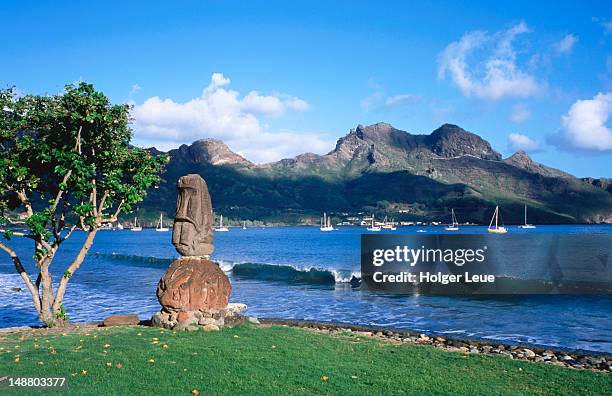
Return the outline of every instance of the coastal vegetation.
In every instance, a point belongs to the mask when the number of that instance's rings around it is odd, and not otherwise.
[[[63,325],[68,318],[63,302],[68,283],[83,262],[100,228],[117,220],[120,213],[128,213],[143,199],[148,189],[158,184],[160,180],[158,175],[167,158],[163,155],[153,157],[148,151],[130,146],[131,134],[128,105],[113,105],[106,96],[89,84],[66,85],[64,92],[53,96],[24,95],[19,97],[14,89],[0,90],[0,234],[4,236],[0,244],[0,250],[8,254],[30,293],[40,320],[49,326]],[[85,231],[86,237],[76,257],[66,264],[59,280],[54,283],[50,267],[59,248],[78,229]],[[30,268],[11,246],[12,238],[25,238],[31,240],[34,268]]]
[[[512,360],[502,357],[445,351],[432,347],[383,341],[353,333],[323,334],[307,330],[276,326],[248,326],[244,325],[215,332],[178,332],[141,326],[118,328],[82,328],[66,333],[41,330],[0,336],[0,372],[11,377],[65,377],[67,394],[244,394],[284,395],[289,394],[444,394],[471,395],[475,394],[520,395],[578,394],[583,395],[606,394],[612,387],[612,377],[598,372],[570,369],[548,364]],[[1,385],[0,391],[22,394],[40,392],[39,388],[17,389]]]

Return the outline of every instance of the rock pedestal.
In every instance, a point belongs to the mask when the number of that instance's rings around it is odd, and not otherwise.
[[[157,290],[157,296],[160,304],[169,311],[191,311],[213,309],[224,309],[228,304],[231,291],[231,285],[228,278],[218,265],[207,259],[192,257],[183,257],[173,262],[159,282]]]
[[[175,330],[195,331],[201,328],[205,331],[214,331],[218,330],[223,326],[229,326],[246,322],[252,320],[239,314],[248,307],[244,304],[234,303],[230,303],[225,308],[219,309],[207,309],[184,311],[168,311],[163,309],[152,317],[152,324],[158,327],[162,327]]]

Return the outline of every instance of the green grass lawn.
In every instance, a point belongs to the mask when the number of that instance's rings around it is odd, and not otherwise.
[[[101,329],[91,328],[79,333],[45,335],[40,333],[12,334],[0,339],[0,376],[66,377],[67,386],[60,393],[101,395],[156,394],[190,394],[197,389],[200,395],[233,394],[287,395],[292,394],[368,394],[466,394],[561,394],[599,395],[612,393],[612,376],[589,371],[580,371],[548,365],[516,361],[500,357],[447,352],[433,347],[402,344],[398,345],[352,334],[330,335],[295,328],[243,326],[218,332],[179,332],[143,327]],[[14,392],[22,394],[42,392],[22,389]],[[9,388],[0,386],[0,394],[10,392]]]

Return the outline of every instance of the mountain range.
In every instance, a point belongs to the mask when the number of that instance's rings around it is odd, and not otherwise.
[[[207,181],[215,211],[231,219],[256,219],[270,222],[305,223],[316,221],[323,211],[339,214],[375,213],[377,217],[387,216],[396,220],[446,221],[450,219],[450,209],[454,209],[460,221],[487,223],[495,206],[500,205],[503,219],[508,224],[523,222],[523,205],[529,206],[529,221],[535,223],[612,223],[612,190],[608,179],[580,179],[562,171],[535,162],[524,152],[520,151],[505,159],[486,140],[455,125],[445,124],[429,134],[410,134],[383,122],[368,126],[359,125],[337,141],[335,149],[324,155],[309,153],[271,163],[254,164],[233,151],[220,140],[204,139],[168,152],[170,160],[163,174],[163,183],[149,194],[141,209],[149,214],[162,210],[172,217],[176,198],[176,180],[184,174],[199,173]],[[150,152],[161,153],[152,147]]]

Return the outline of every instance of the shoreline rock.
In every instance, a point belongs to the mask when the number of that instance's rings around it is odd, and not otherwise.
[[[588,369],[606,373],[612,373],[612,354],[606,353],[558,350],[548,347],[500,344],[499,341],[489,342],[482,340],[463,340],[434,335],[401,330],[395,330],[345,324],[324,323],[294,320],[268,319],[259,319],[263,325],[279,325],[297,328],[302,328],[328,334],[335,334],[350,333],[366,337],[370,337],[396,343],[407,343],[432,346],[452,352],[504,356],[510,359],[550,364],[577,369]]]
[[[126,325],[136,325],[141,322],[137,314],[125,314],[121,315],[112,315],[103,320],[102,325],[105,327],[119,326]]]

